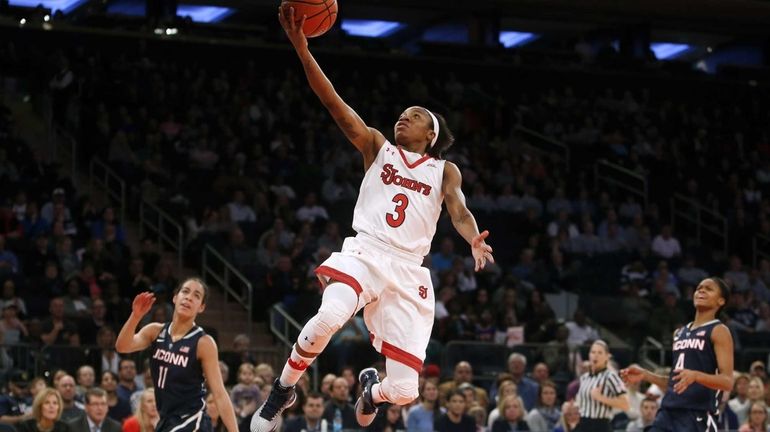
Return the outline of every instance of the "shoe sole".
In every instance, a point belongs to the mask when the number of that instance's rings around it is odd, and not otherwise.
[[[281,414],[284,410],[289,408],[296,402],[297,398],[296,392],[295,392],[285,406],[277,412],[274,420],[267,420],[260,416],[260,414],[265,404],[264,402],[259,408],[253,415],[252,420],[250,426],[250,432],[273,432],[277,429],[278,421],[276,420]],[[259,424],[264,422],[268,423],[268,428],[263,429],[259,427],[261,425]],[[256,424],[254,423],[256,418]]]

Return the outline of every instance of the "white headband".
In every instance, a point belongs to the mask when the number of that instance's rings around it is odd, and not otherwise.
[[[437,118],[431,111],[426,108],[426,110],[430,116],[432,120],[433,124],[433,130],[435,133],[434,137],[431,142],[430,144],[430,148],[432,148],[435,144],[438,138],[440,129],[438,120]]]

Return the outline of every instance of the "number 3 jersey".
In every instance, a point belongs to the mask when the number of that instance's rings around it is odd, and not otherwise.
[[[713,320],[693,329],[691,322],[674,333],[673,352],[674,366],[669,376],[668,387],[662,403],[663,408],[696,410],[715,414],[718,404],[719,392],[706,387],[698,383],[692,383],[682,394],[678,394],[672,389],[675,383],[674,378],[677,370],[684,369],[698,371],[708,374],[714,374],[718,372],[718,367],[715,350],[711,338],[712,330],[720,324],[720,320]]]
[[[193,326],[185,336],[173,343],[170,332],[171,322],[164,324],[160,333],[151,346],[150,369],[154,381],[156,404],[161,418],[171,415],[187,416],[201,412],[205,409],[205,395],[206,391],[201,364],[197,357],[198,340],[206,334],[200,326]]]
[[[445,161],[407,151],[386,141],[380,149],[374,161],[367,171],[362,182],[354,212],[353,228],[356,232],[366,234],[406,252],[421,256],[428,255],[441,211],[443,196],[442,187]]]

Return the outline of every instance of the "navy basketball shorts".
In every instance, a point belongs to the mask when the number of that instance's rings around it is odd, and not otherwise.
[[[162,415],[155,429],[156,432],[212,432],[212,426],[210,417],[204,411],[198,411],[193,414],[187,415]]]
[[[698,410],[674,409],[669,409],[661,408],[658,412],[653,424],[644,431],[649,432],[717,432],[717,425],[715,419],[710,413]]]

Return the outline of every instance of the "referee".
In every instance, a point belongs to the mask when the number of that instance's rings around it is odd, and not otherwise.
[[[610,356],[608,345],[603,340],[597,340],[592,344],[589,355],[590,365],[590,371],[583,374],[580,378],[580,388],[577,396],[580,415],[580,421],[574,432],[612,432],[611,421],[614,408],[625,411],[629,410],[629,401],[624,384],[616,372],[607,368]]]

